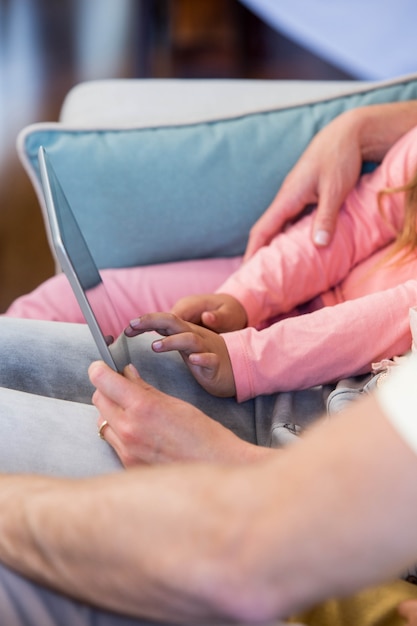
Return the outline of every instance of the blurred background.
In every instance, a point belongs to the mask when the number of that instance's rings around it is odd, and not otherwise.
[[[408,54],[409,64],[394,60],[384,74],[380,54],[365,55],[359,43],[372,38],[372,31],[386,43],[388,26],[367,28],[367,39],[350,36],[348,45],[336,35],[331,20],[337,20],[346,35],[346,22],[331,11],[328,21],[323,21],[321,11],[329,12],[329,0],[304,0],[306,15],[304,30],[299,28],[301,21],[293,17],[294,10],[303,17],[303,2],[278,0],[105,0],[0,0],[0,313],[17,296],[30,290],[55,271],[47,243],[37,199],[16,155],[15,142],[18,131],[29,123],[57,120],[64,96],[73,85],[84,80],[138,77],[304,79],[338,80],[382,78],[417,70],[417,54]],[[399,0],[407,4],[405,18],[416,11],[410,0]],[[375,3],[371,0],[361,1],[362,9]],[[378,0],[378,10],[384,14],[384,0]],[[352,2],[343,3],[352,15]],[[395,14],[402,14],[397,1]],[[392,15],[388,22],[394,27]],[[404,19],[412,25],[414,20]]]

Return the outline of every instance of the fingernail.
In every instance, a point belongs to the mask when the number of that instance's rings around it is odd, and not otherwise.
[[[328,232],[324,230],[318,230],[314,235],[314,243],[320,246],[327,246],[330,240],[330,236]]]
[[[140,318],[135,318],[129,322],[130,327],[134,329],[136,329],[140,328]]]
[[[152,343],[152,345],[153,349],[157,351],[163,348],[163,344],[162,340],[157,340]]]

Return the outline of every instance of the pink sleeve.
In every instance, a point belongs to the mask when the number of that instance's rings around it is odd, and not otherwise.
[[[242,303],[248,315],[248,325],[255,326],[277,314],[289,312],[297,306],[327,291],[344,279],[355,265],[392,241],[395,235],[394,226],[397,230],[401,225],[404,212],[403,206],[404,198],[403,193],[392,194],[384,205],[385,216],[381,215],[377,201],[377,192],[386,186],[402,186],[415,171],[417,160],[417,126],[401,139],[387,154],[383,162],[372,174],[364,175],[349,195],[342,208],[332,243],[328,248],[318,248],[312,243],[311,236],[312,216],[305,217],[285,232],[277,236],[269,246],[264,247],[227,280],[217,291],[233,295]]]
[[[417,280],[411,280],[396,287],[301,316],[286,319],[260,331],[250,328],[222,335],[225,340],[231,361],[236,384],[238,402],[255,396],[274,392],[307,388],[370,370],[370,363],[403,354],[411,348],[411,336],[409,324],[409,308],[417,305]]]

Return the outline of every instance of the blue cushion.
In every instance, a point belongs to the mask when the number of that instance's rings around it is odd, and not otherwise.
[[[243,252],[250,227],[269,205],[285,176],[316,132],[341,112],[354,107],[377,103],[417,98],[417,78],[410,78],[396,84],[369,88],[360,93],[336,97],[323,101],[229,119],[183,126],[137,129],[74,130],[61,125],[34,125],[24,137],[24,150],[32,168],[38,175],[37,154],[40,145],[45,146],[99,267],[119,267],[161,262],[178,259],[236,255]]]

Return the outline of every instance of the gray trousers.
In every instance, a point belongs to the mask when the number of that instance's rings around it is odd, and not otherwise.
[[[85,325],[2,318],[0,324],[0,471],[4,473],[35,473],[59,476],[80,477],[123,470],[114,451],[97,436],[97,411],[91,404],[92,387],[87,376],[87,367],[100,356]],[[150,347],[152,336],[146,334],[128,340],[130,359],[145,380],[165,392],[190,402],[246,440],[263,446],[278,445],[282,424],[291,421],[302,425],[319,415],[324,409],[320,388],[302,392],[264,396],[239,404],[233,399],[216,398],[205,392],[194,380],[177,353],[155,354]],[[4,625],[100,625],[147,624],[87,607],[44,589],[0,567],[0,614]]]

